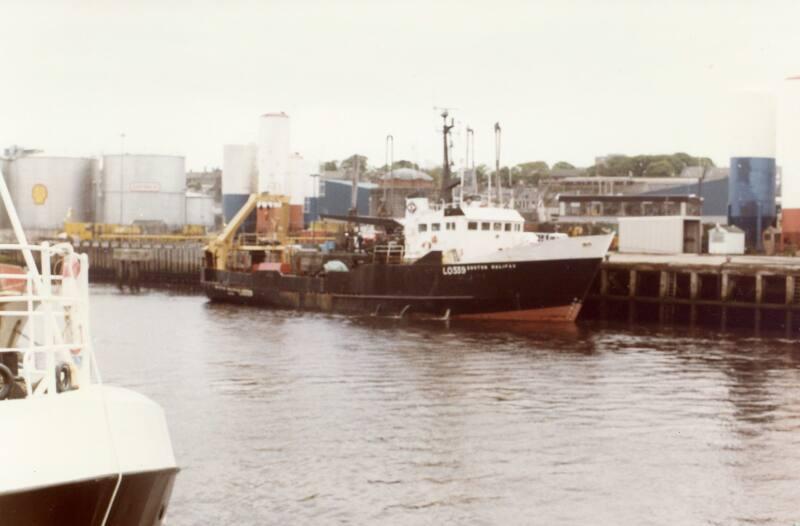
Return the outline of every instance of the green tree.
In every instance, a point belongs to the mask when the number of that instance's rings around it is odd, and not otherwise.
[[[336,171],[338,168],[338,164],[336,160],[330,160],[332,161],[327,161],[323,163],[323,171]]]
[[[568,162],[562,161],[560,161],[555,163],[552,167],[553,170],[562,169],[573,169],[576,167],[575,166]]]
[[[644,177],[670,177],[675,175],[674,164],[665,159],[660,159],[649,164],[644,173]]]
[[[550,172],[550,166],[544,161],[531,161],[516,165],[512,171],[515,181],[519,181],[525,184],[537,184],[541,178],[549,176]]]
[[[356,166],[356,162],[358,163],[359,173],[364,174],[367,172],[367,157],[359,154],[355,154],[341,161],[340,165],[341,169],[347,172],[352,172]]]

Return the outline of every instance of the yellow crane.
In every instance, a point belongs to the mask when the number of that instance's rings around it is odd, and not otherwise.
[[[234,242],[236,234],[251,213],[258,207],[259,203],[267,203],[272,206],[281,208],[278,224],[273,226],[274,231],[279,235],[278,241],[283,241],[288,232],[289,216],[289,202],[288,197],[265,194],[251,194],[243,206],[217,236],[209,242],[205,249],[206,267],[212,267],[218,270],[226,270],[228,263],[228,256],[234,249]],[[262,251],[265,247],[252,247]]]

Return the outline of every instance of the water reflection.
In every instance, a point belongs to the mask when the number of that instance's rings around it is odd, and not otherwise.
[[[618,329],[611,326],[488,327],[470,324],[339,317],[208,304],[202,297],[154,295],[125,296],[101,287],[96,292],[93,314],[100,362],[107,380],[134,386],[158,400],[166,409],[182,471],[174,495],[169,524],[385,523],[390,524],[659,524],[738,523],[789,524],[800,519],[797,508],[800,466],[800,358],[795,343],[703,332]]]

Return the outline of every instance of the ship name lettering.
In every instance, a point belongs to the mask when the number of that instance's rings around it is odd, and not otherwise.
[[[467,273],[467,268],[463,266],[447,266],[443,267],[442,271],[444,275],[461,275]]]
[[[503,264],[481,264],[459,265],[443,266],[442,271],[443,275],[463,275],[469,272],[476,271],[499,270],[507,270],[516,268],[516,264],[512,263],[507,263]]]

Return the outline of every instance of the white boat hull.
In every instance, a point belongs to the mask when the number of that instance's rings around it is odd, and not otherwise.
[[[95,384],[55,395],[0,402],[0,419],[3,423],[0,445],[4,460],[0,475],[0,517],[3,525],[61,525],[70,524],[93,525],[157,525],[163,520],[177,469],[163,412],[159,406],[147,398],[129,390]]]

